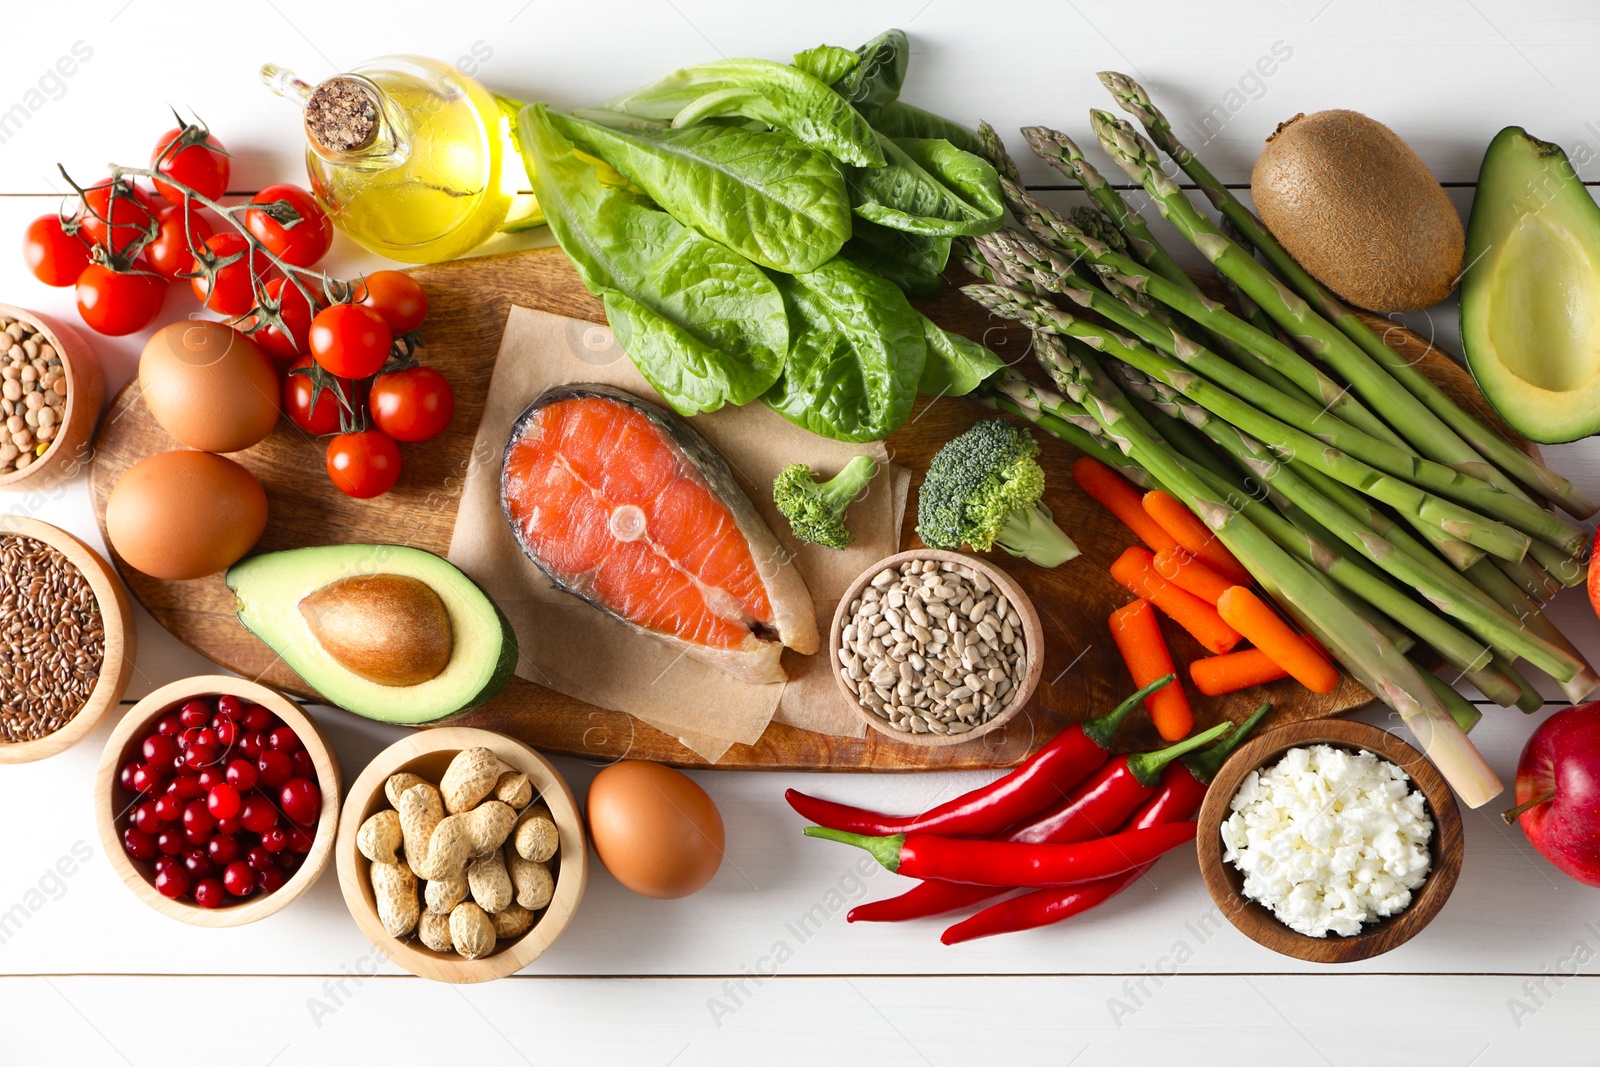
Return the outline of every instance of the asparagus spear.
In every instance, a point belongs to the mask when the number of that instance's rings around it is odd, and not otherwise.
[[[1529,489],[1582,519],[1592,516],[1600,507],[1564,478],[1522,452],[1496,430],[1462,408],[1412,364],[1389,346],[1328,290],[1308,274],[1269,233],[1263,224],[1175,135],[1168,119],[1154,106],[1145,90],[1126,75],[1107,71],[1097,76],[1124,109],[1138,119],[1152,139],[1191,177],[1219,211],[1257,248],[1301,296],[1315,305],[1319,311],[1476,450]]]

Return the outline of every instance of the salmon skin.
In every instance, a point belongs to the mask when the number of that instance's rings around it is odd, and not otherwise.
[[[624,622],[742,680],[755,683],[783,682],[782,647],[813,654],[819,645],[812,600],[800,576],[735,479],[726,461],[701,434],[675,415],[619,389],[597,384],[574,384],[546,389],[516,420],[505,452],[501,480],[502,507],[523,551],[559,589],[579,597]]]

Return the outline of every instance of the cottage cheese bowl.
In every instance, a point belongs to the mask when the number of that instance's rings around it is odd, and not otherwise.
[[[1382,729],[1356,721],[1325,719],[1279,726],[1244,745],[1216,775],[1199,814],[1199,857],[1208,890],[1229,922],[1253,940],[1283,954],[1316,962],[1351,962],[1389,951],[1420,932],[1445,903],[1459,874],[1462,826],[1455,801],[1441,775],[1416,749]]]

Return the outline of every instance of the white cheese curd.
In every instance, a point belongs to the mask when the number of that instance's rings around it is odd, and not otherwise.
[[[1247,775],[1231,803],[1232,814],[1220,826],[1225,858],[1243,874],[1245,895],[1267,907],[1282,923],[1307,936],[1353,935],[1366,923],[1405,910],[1430,870],[1431,858],[1427,846],[1434,828],[1421,795],[1401,768],[1366,751],[1355,753],[1328,744],[1289,749],[1278,763]]]

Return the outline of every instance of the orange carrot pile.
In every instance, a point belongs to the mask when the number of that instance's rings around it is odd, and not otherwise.
[[[1239,583],[1220,574],[1182,548],[1162,550],[1154,555],[1154,565],[1157,573],[1166,580],[1210,604],[1214,605],[1225,590]]]
[[[1265,603],[1251,591],[1241,586],[1236,586],[1224,592],[1218,601],[1217,610],[1221,618],[1245,637],[1259,650],[1303,685],[1317,693],[1329,693],[1338,685],[1339,673],[1306,639],[1292,629]]]
[[[1081,489],[1126,526],[1153,551],[1178,547],[1177,543],[1145,509],[1140,490],[1108,466],[1095,459],[1086,456],[1077,460],[1072,466],[1072,476]]]
[[[1170,652],[1161,634],[1156,614],[1147,601],[1137,600],[1112,613],[1109,620],[1112,636],[1136,684],[1141,687],[1167,674],[1176,674]],[[1172,741],[1185,737],[1192,730],[1194,719],[1192,709],[1179,681],[1175,678],[1173,682],[1149,696],[1145,702],[1157,731],[1164,740]]]
[[[1144,494],[1141,504],[1146,513],[1160,526],[1173,541],[1217,572],[1231,579],[1234,584],[1247,585],[1253,580],[1250,574],[1202,521],[1179,500],[1163,490],[1154,490]]]
[[[1240,633],[1224,621],[1216,609],[1195,595],[1166,580],[1158,573],[1153,554],[1147,549],[1135,545],[1127,549],[1109,568],[1112,576],[1137,596],[1152,603],[1192,635],[1201,645],[1214,654],[1229,653],[1241,640]]]
[[[1219,696],[1287,677],[1288,673],[1259,649],[1251,648],[1223,655],[1202,657],[1190,664],[1190,676],[1197,690],[1206,696]]]

